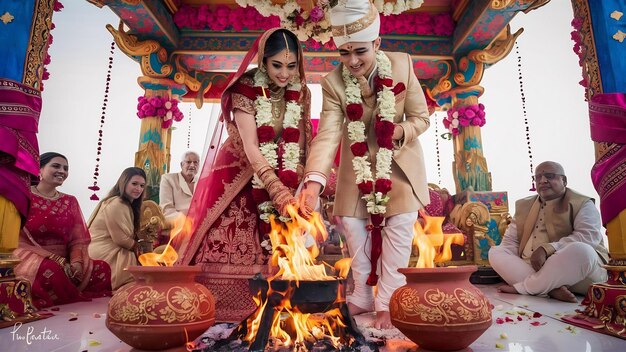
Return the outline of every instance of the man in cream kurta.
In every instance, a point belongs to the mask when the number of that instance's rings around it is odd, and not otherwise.
[[[489,263],[508,284],[499,288],[501,292],[535,295],[546,295],[563,301],[576,302],[576,298],[573,293],[586,294],[589,284],[606,280],[607,274],[602,265],[608,262],[608,253],[603,243],[600,215],[591,198],[582,195],[566,187],[567,179],[561,165],[554,162],[544,162],[537,166],[535,173],[538,195],[525,198],[516,202],[516,210],[514,220],[509,226],[500,245],[489,249]]]
[[[183,156],[181,163],[181,172],[165,174],[161,176],[159,195],[159,203],[166,219],[170,223],[178,217],[187,214],[191,201],[197,180],[197,175],[199,168],[199,154],[188,150]]]
[[[340,164],[338,171],[334,215],[339,216],[346,233],[347,243],[352,259],[352,270],[355,286],[353,294],[348,297],[349,308],[352,315],[376,310],[377,316],[375,327],[380,328],[392,328],[389,313],[389,300],[394,290],[405,284],[405,277],[396,270],[409,264],[413,233],[413,226],[417,218],[417,210],[430,203],[422,150],[418,137],[430,126],[429,114],[423,91],[414,73],[411,57],[404,53],[384,53],[390,61],[395,98],[395,109],[393,138],[394,146],[391,168],[392,187],[389,196],[382,235],[382,250],[378,269],[377,296],[373,296],[373,287],[366,285],[371,270],[370,255],[372,242],[367,227],[370,216],[358,187],[352,161],[355,157],[350,148],[351,142],[348,130],[346,87],[342,76],[344,66],[358,80],[361,90],[363,112],[361,120],[366,126],[366,141],[373,175],[376,175],[376,154],[379,146],[375,135],[376,117],[380,110],[373,84],[378,71],[376,54],[380,46],[379,29],[380,23],[378,11],[368,2],[360,0],[338,5],[331,11],[334,39],[339,51],[341,64],[322,79],[323,105],[318,132],[311,145],[311,151],[305,166],[305,187],[300,200],[301,209],[313,208],[314,203],[330,172],[337,148],[341,144]],[[338,30],[344,30],[343,35],[338,35]]]

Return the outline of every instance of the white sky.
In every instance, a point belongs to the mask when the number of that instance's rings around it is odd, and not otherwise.
[[[52,61],[48,67],[51,77],[45,84],[39,134],[40,152],[57,151],[69,157],[70,176],[59,190],[77,196],[85,217],[89,217],[97,202],[89,200],[96,155],[98,132],[110,46],[113,38],[105,28],[106,23],[117,27],[117,17],[106,7],[101,9],[84,1],[65,1],[64,9],[52,17],[57,29],[52,31],[54,42],[50,50]],[[587,104],[584,100],[584,90],[578,83],[581,79],[581,69],[570,38],[572,13],[570,2],[554,1],[528,14],[519,13],[512,23],[512,32],[523,26],[524,32],[518,40],[522,58],[526,104],[530,126],[534,165],[546,160],[558,161],[565,167],[570,187],[598,199],[590,179],[590,170],[594,161],[594,152],[588,125]],[[515,200],[530,194],[530,175],[517,70],[517,59],[514,49],[508,57],[487,70],[481,84],[486,90],[480,100],[486,107],[487,124],[482,128],[483,149],[493,180],[493,191],[508,191],[511,207]],[[99,182],[101,189],[98,196],[103,197],[114,184],[123,169],[133,165],[139,139],[140,121],[136,116],[137,97],[144,94],[135,81],[141,73],[139,66],[116,48],[103,141]],[[186,150],[190,111],[191,115],[191,149],[202,152],[211,109],[208,105],[199,111],[189,103],[179,104],[186,118],[173,131],[171,172],[179,171],[179,157]],[[435,120],[433,116],[430,129],[420,137],[424,148],[429,182],[438,183],[435,142]],[[441,185],[455,192],[451,169],[453,158],[451,141],[439,139],[441,166]],[[321,101],[319,86],[313,86],[314,97],[312,116],[319,116]],[[442,113],[436,113],[439,134],[443,134]]]

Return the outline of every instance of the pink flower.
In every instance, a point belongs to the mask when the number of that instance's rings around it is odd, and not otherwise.
[[[316,23],[320,21],[324,18],[324,12],[320,7],[316,6],[311,10],[309,17],[310,16],[311,21]]]

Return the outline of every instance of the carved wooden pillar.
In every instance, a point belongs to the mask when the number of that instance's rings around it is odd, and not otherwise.
[[[159,188],[161,175],[169,171],[169,166],[171,158],[170,150],[172,131],[171,127],[164,127],[165,119],[174,119],[174,116],[164,117],[166,107],[162,107],[163,111],[158,110],[162,108],[156,108],[154,116],[147,116],[142,119],[139,141],[138,150],[135,154],[135,166],[142,168],[146,173],[147,178],[146,187],[146,198],[159,203]],[[139,84],[145,89],[145,98],[149,100],[152,98],[161,98],[162,101],[178,100],[185,92],[185,87],[169,79],[157,79],[146,77],[140,77],[138,80]]]
[[[492,183],[491,174],[488,170],[487,161],[483,153],[482,139],[481,135],[480,126],[471,123],[467,126],[459,126],[460,133],[452,137],[453,141],[454,155],[453,169],[456,188],[457,193],[461,192],[470,188],[476,191],[492,191]],[[479,86],[475,86],[457,90],[453,92],[451,112],[454,111],[456,115],[467,121],[467,113],[463,112],[471,110],[473,115],[478,106],[478,96],[482,94],[483,88]]]

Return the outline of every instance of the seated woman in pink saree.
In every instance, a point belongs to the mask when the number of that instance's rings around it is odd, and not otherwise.
[[[174,242],[180,256],[177,264],[202,266],[203,272],[200,279],[212,292],[216,298],[216,321],[239,321],[256,309],[247,283],[256,273],[269,274],[269,215],[287,216],[286,205],[296,205],[294,194],[300,182],[311,138],[310,105],[310,91],[306,85],[302,51],[296,36],[286,29],[270,29],[256,40],[238,70],[231,78],[221,100],[222,114],[194,194],[188,215],[192,222],[192,232],[180,234]],[[257,68],[245,71],[258,52]],[[229,137],[222,143],[223,123]]]
[[[68,161],[62,154],[50,152],[40,155],[40,182],[31,188],[29,215],[25,227],[21,230],[18,248],[13,253],[23,261],[14,269],[17,276],[23,277],[31,282],[33,303],[39,309],[51,306],[89,300],[93,298],[111,296],[111,271],[108,263],[90,259],[87,250],[90,240],[90,236],[86,226],[77,200],[73,196],[57,191],[57,187],[63,184],[68,175]]]

